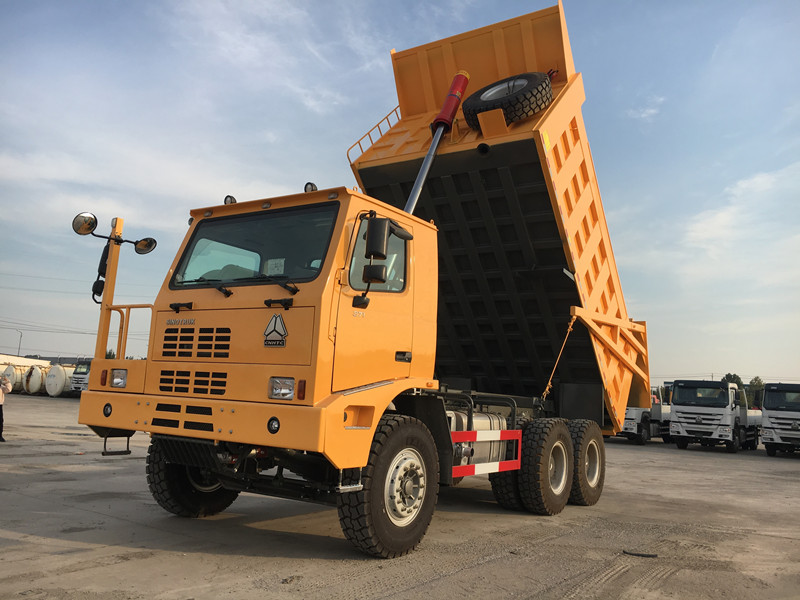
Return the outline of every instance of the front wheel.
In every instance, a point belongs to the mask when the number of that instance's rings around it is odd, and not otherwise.
[[[367,465],[362,472],[363,490],[341,494],[338,498],[338,514],[344,535],[356,548],[370,555],[386,558],[402,556],[416,547],[424,536],[431,521],[438,495],[439,467],[435,443],[427,427],[420,420],[404,415],[384,415],[379,422],[372,444]]]
[[[741,436],[740,432],[739,427],[734,427],[731,433],[732,439],[726,443],[726,453],[737,453],[741,448]]]
[[[634,438],[634,442],[638,445],[645,445],[650,439],[650,424],[649,420],[645,419],[637,426],[637,433]]]
[[[159,505],[167,511],[179,516],[193,518],[215,515],[228,508],[238,496],[238,491],[225,489],[212,472],[201,468],[168,462],[158,439],[152,439],[147,453],[146,472],[148,485],[152,495]]]
[[[574,459],[573,483],[569,499],[569,503],[578,505],[589,506],[597,503],[601,495],[604,483],[605,471],[605,452],[601,429],[595,421],[584,419],[576,419],[568,422],[568,427],[572,440]]]
[[[778,447],[774,444],[770,443],[766,443],[765,446],[766,452],[768,456],[773,457],[777,455]]]
[[[683,438],[674,438],[677,448],[680,449],[684,450],[688,448],[689,442],[687,439]]]
[[[523,429],[521,466],[519,477],[519,485],[520,497],[526,509],[533,513],[545,515],[554,515],[562,511],[566,505],[572,489],[574,461],[571,435],[564,419],[547,418],[533,420]]]

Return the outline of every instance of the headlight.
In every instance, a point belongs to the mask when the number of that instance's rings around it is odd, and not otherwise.
[[[295,386],[295,382],[294,378],[276,377],[271,377],[269,381],[269,392],[268,397],[271,399],[291,400],[294,398]]]
[[[111,369],[111,387],[118,388],[125,388],[127,383],[127,369]]]

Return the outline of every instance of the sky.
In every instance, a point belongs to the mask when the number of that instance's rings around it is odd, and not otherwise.
[[[99,216],[98,233],[107,233],[113,216],[125,219],[125,238],[156,237],[159,245],[153,253],[142,257],[123,247],[115,303],[152,303],[186,230],[190,208],[218,204],[229,193],[241,201],[300,192],[307,180],[323,188],[356,185],[345,150],[397,105],[390,53],[551,6],[555,0],[369,2],[365,0],[332,1],[214,0],[0,0],[0,354],[92,356],[99,311],[90,294],[102,245],[101,239],[77,237],[70,228],[73,216],[87,210]],[[678,378],[720,378],[728,372],[769,381],[800,382],[800,69],[800,4],[794,0],[672,0],[563,0],[576,69],[583,74],[587,97],[583,113],[629,315],[647,321],[651,383]],[[132,322],[128,354],[146,354],[147,319]]]

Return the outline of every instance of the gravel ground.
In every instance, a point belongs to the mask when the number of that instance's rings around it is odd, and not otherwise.
[[[400,559],[380,560],[362,556],[342,537],[335,509],[243,493],[227,512],[209,519],[190,520],[174,517],[157,506],[148,491],[143,468],[148,438],[138,433],[131,441],[131,456],[101,457],[102,441],[77,422],[78,399],[8,395],[5,406],[7,444],[0,444],[0,599],[111,600],[253,598],[499,598],[748,599],[800,598],[800,511],[796,510],[800,486],[800,454],[768,458],[763,449],[730,455],[721,448],[692,447],[684,452],[657,440],[641,448],[619,438],[606,441],[608,468],[604,495],[595,507],[569,507],[555,518],[508,512],[496,506],[486,477],[466,478],[459,487],[442,489],[433,522],[418,551]]]

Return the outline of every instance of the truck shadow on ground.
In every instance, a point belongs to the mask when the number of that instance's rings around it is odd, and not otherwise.
[[[337,510],[331,506],[242,494],[227,511],[211,517],[191,519],[171,515],[157,505],[145,488],[140,491],[98,491],[78,494],[52,495],[47,504],[31,507],[30,519],[4,522],[0,534],[1,545],[33,543],[59,547],[71,553],[98,552],[118,554],[147,551],[162,551],[209,555],[233,555],[260,558],[295,558],[329,560],[373,560],[354,548],[345,538],[340,528]],[[509,513],[496,504],[490,489],[475,486],[490,485],[485,481],[463,483],[459,488],[442,486],[431,527],[436,528],[437,514],[467,514],[503,517]],[[24,474],[15,474],[3,480],[2,491],[24,490]],[[66,479],[61,476],[51,483],[58,485]]]

